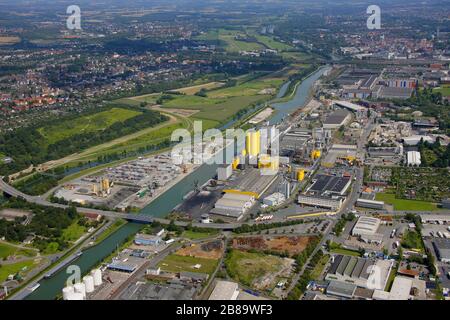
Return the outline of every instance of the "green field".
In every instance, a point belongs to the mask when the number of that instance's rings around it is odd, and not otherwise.
[[[267,36],[259,35],[255,35],[256,39],[257,37],[258,42],[262,43],[266,46],[271,49],[280,51],[293,49],[290,45],[277,41],[271,37]]]
[[[187,230],[183,232],[181,236],[184,238],[190,239],[193,240],[201,239],[210,237],[218,234],[218,232],[198,232]]]
[[[387,204],[393,205],[395,211],[429,211],[438,210],[437,205],[429,202],[413,200],[396,199],[394,194],[390,193],[376,193],[376,201],[383,201]]]
[[[439,91],[442,95],[443,96],[450,96],[450,85],[444,85],[438,88],[433,89],[433,92],[438,93]]]
[[[330,258],[330,256],[328,255],[324,255],[319,261],[311,273],[311,278],[317,280],[319,280],[319,278],[321,274],[324,269]]]
[[[86,227],[78,225],[78,221],[76,221],[73,223],[67,228],[63,231],[62,238],[63,239],[70,242],[73,242],[79,239],[87,232]]]
[[[169,272],[175,272],[175,273],[184,271],[187,272],[191,272],[206,273],[210,275],[214,272],[217,266],[218,261],[214,259],[207,259],[194,257],[175,255],[177,254],[171,254],[164,259],[157,265],[163,270]],[[202,266],[198,269],[194,268],[195,264],[199,264]]]
[[[403,236],[401,242],[402,247],[406,248],[407,249],[417,249],[422,252],[423,252],[424,248],[422,238],[420,234],[416,231],[408,230]]]
[[[0,265],[0,283],[4,281],[8,278],[9,275],[18,273],[19,271],[23,271],[25,272],[30,271],[33,266],[34,266],[34,262],[31,260],[27,260],[29,261],[25,261],[17,263],[5,265],[1,265],[1,262]]]
[[[121,122],[137,116],[143,113],[134,110],[119,108],[112,108],[112,109],[90,115],[83,116],[78,118],[64,121],[54,125],[39,128],[38,131],[47,141],[50,144],[54,143],[77,134],[93,132],[103,130],[109,127],[116,122]]]
[[[335,248],[330,251],[333,253],[345,255],[347,255],[359,257],[362,255],[357,251],[355,251],[343,248]]]
[[[245,285],[251,286],[255,280],[269,273],[277,272],[282,267],[282,258],[275,256],[258,253],[247,252],[233,249],[228,255],[225,261],[228,274],[236,281],[240,282]]]
[[[2,260],[12,255],[28,257],[32,257],[36,256],[36,251],[29,249],[31,250],[19,248],[13,246],[6,243],[0,243],[0,259]]]

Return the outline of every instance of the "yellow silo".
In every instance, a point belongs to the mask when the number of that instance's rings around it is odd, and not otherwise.
[[[255,157],[259,155],[261,149],[260,136],[260,132],[258,131],[249,131],[251,132],[247,132],[246,139],[246,151],[249,156],[251,156]]]
[[[302,170],[297,170],[297,180],[299,181],[303,181],[305,177],[305,170],[301,169]]]

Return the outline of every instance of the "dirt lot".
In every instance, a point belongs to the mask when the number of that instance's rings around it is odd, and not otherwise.
[[[252,249],[265,251],[266,250],[281,252],[287,251],[291,256],[299,253],[303,251],[311,240],[315,237],[305,236],[285,236],[265,237],[261,236],[259,237],[242,237],[234,238],[232,244],[233,248],[238,249],[247,250]]]
[[[211,259],[220,259],[223,254],[223,242],[218,240],[212,241],[199,244],[193,244],[190,246],[178,250],[175,254],[182,256],[187,256],[200,258]]]

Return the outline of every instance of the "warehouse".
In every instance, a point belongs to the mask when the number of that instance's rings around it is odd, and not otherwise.
[[[383,240],[383,234],[377,233],[381,220],[376,218],[368,217],[360,217],[354,227],[352,231],[352,236],[358,236],[360,240],[369,243],[374,243],[380,245]]]
[[[150,235],[144,234],[137,234],[135,237],[134,243],[137,245],[157,245],[161,243],[161,237],[157,236]]]
[[[286,199],[285,195],[281,193],[275,193],[271,195],[265,198],[264,197],[263,203],[268,206],[278,206],[282,204]]]
[[[380,278],[375,283],[371,283],[371,289],[377,289],[382,290],[384,289],[394,262],[387,260],[378,260],[342,255],[335,255],[332,260],[333,261],[325,279],[329,281],[333,281],[348,282],[367,289],[369,285],[369,278],[372,273],[376,271]],[[377,269],[373,268],[374,265]]]
[[[408,300],[410,296],[411,289],[413,284],[413,280],[410,278],[396,276],[394,280],[391,290],[389,294],[389,300]]]
[[[353,296],[357,287],[356,285],[349,283],[342,282],[336,281],[330,281],[330,283],[327,288],[326,293],[330,295],[346,298],[350,299],[354,297]]]
[[[377,209],[380,210],[384,209],[384,202],[382,201],[378,201],[366,199],[359,198],[356,203],[356,206],[363,208]]]
[[[333,105],[350,110],[351,111],[356,112],[365,110],[365,108],[359,105],[346,101],[333,101]]]
[[[344,195],[348,189],[351,183],[350,177],[340,177],[328,175],[319,174],[314,177],[314,182],[311,186],[307,191],[322,195]]]
[[[300,194],[297,199],[299,204],[310,206],[325,208],[333,210],[337,210],[341,207],[343,200],[343,198],[336,198],[336,199],[317,196],[304,195]]]
[[[433,246],[440,261],[446,263],[450,263],[450,239],[446,239],[436,238],[433,242]]]
[[[239,291],[238,284],[234,282],[226,281],[217,281],[216,285],[214,289],[209,298],[209,300],[236,300],[239,294]]]
[[[420,215],[422,223],[442,223],[440,224],[446,223],[450,223],[450,215],[448,214],[422,214]]]
[[[342,126],[344,126],[348,124],[351,120],[351,113],[345,110],[337,110],[327,117],[323,124],[323,128],[326,129],[338,129]]]
[[[255,196],[247,194],[230,192],[231,193],[225,193],[222,198],[217,201],[214,208],[210,211],[211,215],[221,218],[225,217],[231,220],[235,221],[239,221],[243,216],[248,209],[251,208],[255,201]]]

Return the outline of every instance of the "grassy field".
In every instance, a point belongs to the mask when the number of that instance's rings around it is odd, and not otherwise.
[[[228,274],[235,280],[244,284],[244,285],[251,286],[255,279],[259,278],[269,273],[278,271],[282,265],[282,258],[275,256],[258,253],[252,253],[239,250],[231,250],[225,261]]]
[[[187,230],[183,232],[182,235],[183,238],[187,238],[193,240],[201,239],[210,237],[218,234],[218,232],[196,232],[188,230]]]
[[[172,91],[182,93],[188,95],[193,95],[197,93],[201,90],[203,89],[208,90],[219,88],[223,86],[225,84],[222,82],[211,82],[207,83],[201,84],[174,90]]]
[[[208,259],[177,255],[173,254],[168,256],[157,265],[164,271],[173,272],[179,272],[184,271],[191,272],[206,273],[211,275],[217,267],[218,261],[214,259]],[[197,264],[201,265],[201,267],[197,269],[193,267]]]
[[[394,194],[390,193],[376,193],[376,201],[383,201],[388,204],[393,205],[395,211],[429,211],[438,210],[437,205],[432,203],[428,202],[413,200],[396,199]]]
[[[436,93],[440,92],[442,95],[443,96],[450,96],[450,85],[444,85],[438,88],[433,89],[434,92]]]
[[[78,225],[77,221],[73,223],[67,228],[63,231],[62,238],[67,241],[72,242],[73,242],[79,239],[87,232],[86,227]]]
[[[12,245],[5,243],[0,243],[0,259],[2,259],[7,258],[7,257],[12,255],[28,257],[32,257],[36,256],[36,251],[30,249],[30,250],[26,249],[18,248]]]
[[[27,260],[29,261],[25,261],[17,263],[6,265],[7,264],[3,265],[2,266],[0,262],[0,283],[4,281],[8,278],[8,276],[12,274],[16,274],[20,271],[29,271],[36,264],[31,260]]]
[[[290,45],[277,41],[271,37],[262,35],[253,35],[257,38],[258,42],[262,43],[266,46],[271,49],[280,51],[293,49],[292,48]]]
[[[99,131],[109,127],[116,122],[121,122],[139,115],[143,113],[137,111],[121,108],[112,108],[112,109],[90,115],[83,116],[73,120],[63,121],[57,124],[39,128],[38,130],[46,139],[49,144],[51,144],[77,134]]]
[[[328,255],[324,255],[319,261],[311,273],[311,278],[317,280],[319,280],[319,278],[321,274],[324,269],[330,258],[330,256]]]
[[[421,236],[417,231],[409,230],[403,235],[401,242],[401,244],[404,248],[411,249],[417,249],[423,252],[424,248]]]

